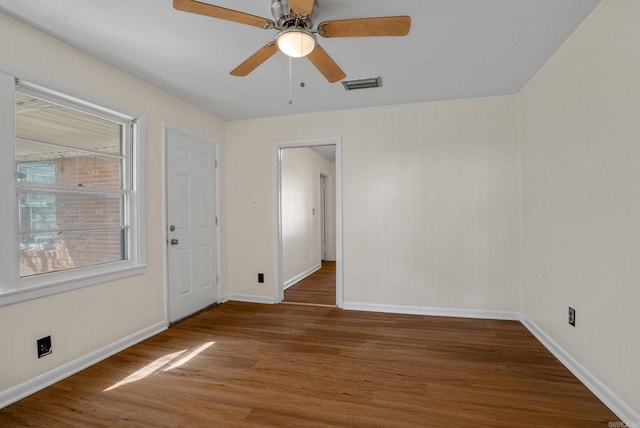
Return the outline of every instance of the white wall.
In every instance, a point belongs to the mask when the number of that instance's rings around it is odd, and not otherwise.
[[[281,181],[282,231],[283,283],[287,284],[305,274],[321,266],[321,252],[320,177],[321,172],[329,174],[334,177],[335,164],[308,148],[284,148],[281,153]]]
[[[146,236],[147,274],[0,308],[0,393],[44,373],[152,326],[165,322],[164,258],[165,232],[163,221],[164,169],[162,129],[164,121],[219,141],[223,139],[224,122],[213,116],[12,19],[0,12],[0,69],[64,92],[68,91],[91,100],[136,111],[146,116],[146,187]],[[45,358],[38,360],[35,354],[35,340],[46,335],[52,335],[54,352]]]
[[[640,296],[640,3],[636,0],[609,0],[602,3],[523,90],[521,96],[521,128],[523,197],[522,310],[539,326],[579,362],[640,413],[640,330],[637,316]],[[576,328],[567,323],[567,306],[576,308]]]
[[[274,256],[272,143],[342,136],[344,284],[345,302],[370,304],[500,310],[517,310],[517,284],[519,280],[519,155],[517,141],[517,97],[492,98],[323,113],[232,122],[227,123],[225,142],[226,158],[225,180],[228,184],[224,202],[226,220],[223,267],[226,273],[224,294],[272,297]],[[257,284],[256,272],[265,272],[265,284]],[[250,208],[253,200],[258,200],[258,208]]]

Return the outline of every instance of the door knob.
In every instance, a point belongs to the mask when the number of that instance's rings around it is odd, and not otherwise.
[[[177,245],[178,245],[179,241],[178,239],[174,238],[173,238],[170,240],[170,244],[174,246]]]

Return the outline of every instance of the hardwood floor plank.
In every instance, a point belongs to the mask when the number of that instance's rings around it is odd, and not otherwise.
[[[353,426],[386,427],[390,426],[523,427],[557,426],[568,427],[606,426],[617,418],[518,322],[343,311],[335,308],[292,305],[263,305],[229,302],[200,313],[143,342],[1,410],[0,427],[35,426],[83,427],[88,426],[164,427],[255,426]]]

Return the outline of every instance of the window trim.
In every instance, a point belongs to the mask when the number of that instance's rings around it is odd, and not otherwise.
[[[0,100],[7,100],[0,104],[0,136],[2,140],[12,142],[1,147],[0,174],[0,194],[11,195],[10,202],[0,207],[1,216],[6,219],[5,230],[13,230],[7,240],[0,240],[0,270],[13,274],[0,277],[0,307],[24,301],[78,289],[146,273],[145,224],[146,213],[145,206],[145,125],[145,117],[120,108],[114,109],[106,107],[106,103],[94,102],[9,76],[0,71]],[[19,185],[15,179],[15,95],[17,91],[46,99],[68,108],[118,122],[131,121],[130,143],[125,145],[125,162],[123,167],[127,168],[126,179],[122,190],[117,191],[128,195],[129,206],[126,212],[125,223],[130,230],[127,246],[128,260],[114,262],[20,278],[19,235],[17,217]]]

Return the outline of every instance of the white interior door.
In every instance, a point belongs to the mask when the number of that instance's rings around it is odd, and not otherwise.
[[[215,144],[182,134],[178,131],[167,129],[166,139],[167,149],[167,179],[168,261],[168,299],[169,321],[174,322],[217,302],[217,255],[215,205],[216,197]]]
[[[326,193],[327,187],[326,182],[327,177],[322,173],[320,176],[320,205],[319,212],[320,216],[321,234],[321,260],[324,261],[328,260],[327,253],[327,227],[326,229],[327,213],[326,207],[327,205],[327,198]]]

